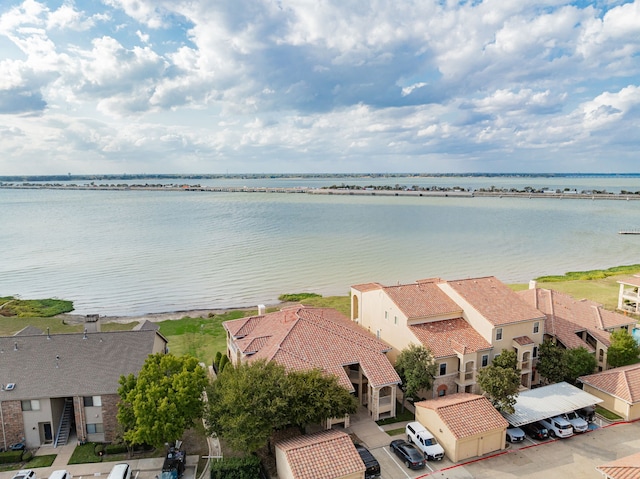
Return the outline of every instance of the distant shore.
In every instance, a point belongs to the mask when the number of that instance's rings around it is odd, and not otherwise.
[[[579,191],[566,189],[525,191],[512,188],[467,190],[459,188],[415,189],[411,188],[401,189],[394,189],[390,187],[324,187],[320,188],[300,187],[230,187],[177,184],[162,185],[158,184],[83,184],[85,185],[50,183],[43,184],[27,183],[0,183],[0,188],[7,189],[43,189],[66,190],[101,191],[155,191],[178,192],[247,193],[274,193],[297,194],[376,196],[429,197],[471,198],[478,197],[520,198],[531,199],[537,198],[605,200],[640,200],[640,191],[632,192],[611,193],[604,191]]]

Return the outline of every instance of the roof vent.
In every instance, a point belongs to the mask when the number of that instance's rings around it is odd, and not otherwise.
[[[11,391],[15,389],[16,384],[14,383],[8,383],[2,388],[6,391]]]
[[[16,342],[14,342],[14,351],[18,351],[18,343]]]
[[[87,333],[87,329],[86,328],[84,329],[83,338],[84,340],[88,339]]]

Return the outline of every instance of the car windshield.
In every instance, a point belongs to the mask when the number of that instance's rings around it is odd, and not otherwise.
[[[580,418],[579,417],[575,412],[571,412],[566,414],[566,417],[571,420]]]
[[[563,430],[567,429],[571,429],[572,426],[570,425],[559,425],[558,428]]]
[[[428,446],[437,445],[437,442],[435,438],[428,438],[426,439],[425,440],[425,445]]]

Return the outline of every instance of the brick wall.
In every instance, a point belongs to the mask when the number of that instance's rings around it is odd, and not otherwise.
[[[75,420],[76,430],[76,434],[79,442],[82,443],[86,442],[86,417],[84,407],[83,396],[77,396],[73,398],[73,405]]]
[[[0,439],[6,442],[7,446],[13,443],[21,442],[25,436],[23,416],[20,400],[14,400],[12,401],[5,401],[0,404],[2,411],[2,415],[4,422],[4,437]],[[0,442],[1,447],[5,446],[4,442]]]
[[[114,394],[112,395],[105,395],[101,396],[102,400],[102,412],[105,442],[113,442],[117,437],[120,430],[117,420],[117,406],[120,400],[120,395]]]

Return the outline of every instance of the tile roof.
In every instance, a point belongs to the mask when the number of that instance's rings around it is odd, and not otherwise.
[[[513,290],[493,276],[488,277],[465,279],[445,282],[477,311],[492,324],[497,326],[512,323],[541,318],[544,316],[538,310],[527,303]]]
[[[282,441],[276,444],[277,448],[283,451],[286,457],[294,479],[334,479],[357,473],[364,472],[366,468],[350,437],[346,433],[336,430],[326,430],[318,433],[300,436]]]
[[[440,358],[453,356],[457,353],[463,354],[491,349],[491,344],[484,339],[471,325],[461,318],[456,319],[433,321],[409,326],[409,329],[420,342],[431,350],[435,358]]]
[[[530,344],[534,344],[534,342],[532,339],[525,335],[526,336],[522,336],[514,338],[513,339],[516,343],[522,346],[528,345]]]
[[[27,335],[0,337],[0,384],[15,383],[15,388],[11,391],[0,391],[0,401],[12,399],[29,399],[68,396],[100,395],[117,393],[120,375],[138,374],[148,355],[153,353],[157,338],[165,339],[155,331],[115,331],[88,333],[84,333]]]
[[[356,285],[350,287],[359,291],[364,292],[370,291],[378,289],[382,289],[383,287],[382,285],[378,283],[373,282],[371,283],[367,283]]]
[[[595,467],[597,470],[606,475],[607,478],[614,479],[640,479],[640,452],[624,457],[603,465]]]
[[[585,330],[606,346],[610,346],[610,333],[604,329],[617,328],[626,325],[634,325],[635,321],[629,317],[618,313],[606,310],[599,304],[588,300],[578,300],[566,294],[553,290],[536,288],[522,291],[516,293],[525,301],[545,314],[545,333],[555,336],[565,346],[572,349],[582,346],[590,351],[594,351],[593,347],[586,343],[576,334]]]
[[[508,424],[502,415],[494,408],[486,397],[467,393],[460,393],[415,403],[415,406],[434,410],[449,429],[455,438],[459,439],[476,435],[499,429],[506,429]]]
[[[407,317],[409,319],[427,318],[439,315],[454,314],[458,315],[462,313],[462,308],[458,305],[441,290],[435,282],[420,281],[414,284],[391,286],[384,287],[384,290],[390,298]]]
[[[635,404],[640,402],[640,363],[628,366],[618,367],[594,374],[580,377],[580,381],[599,390],[616,397],[624,401],[629,404]]]
[[[343,386],[353,391],[353,387],[344,367],[351,364],[359,364],[372,386],[376,387],[400,383],[400,378],[384,353],[390,349],[386,343],[382,342],[334,309],[297,306],[264,315],[224,322],[223,326],[233,335],[235,345],[245,354],[250,354],[248,360],[263,359],[269,361],[274,360],[288,368],[299,370],[318,368],[328,373],[336,375]]]

